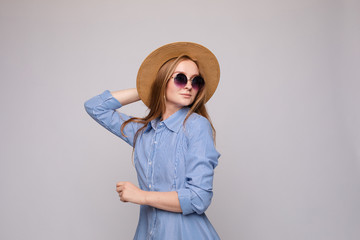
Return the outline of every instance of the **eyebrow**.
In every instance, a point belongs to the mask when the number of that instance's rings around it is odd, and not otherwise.
[[[184,73],[182,74],[186,75],[186,73],[182,71],[176,71],[172,74],[179,73]],[[192,77],[200,76],[200,74],[195,74],[191,76],[190,79],[194,78]]]

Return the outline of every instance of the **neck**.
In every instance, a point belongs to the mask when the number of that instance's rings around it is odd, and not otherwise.
[[[162,120],[161,118],[162,121],[167,119],[168,118],[173,114],[179,110],[181,109],[181,107],[173,105],[166,104],[166,107],[165,112],[162,116]]]

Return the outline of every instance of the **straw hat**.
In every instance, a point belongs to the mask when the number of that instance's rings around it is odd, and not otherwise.
[[[141,65],[138,72],[136,85],[139,96],[144,103],[148,106],[150,105],[150,97],[152,84],[155,80],[158,71],[163,64],[170,59],[184,54],[196,61],[201,70],[201,74],[205,81],[206,96],[205,101],[208,101],[214,93],[218,85],[220,77],[220,69],[219,64],[214,54],[208,49],[200,44],[189,42],[174,42],[160,47],[148,55]]]

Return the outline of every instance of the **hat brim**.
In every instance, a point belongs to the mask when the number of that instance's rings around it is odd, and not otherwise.
[[[205,88],[206,92],[205,99],[206,102],[212,97],[218,85],[220,77],[220,68],[216,57],[210,50],[203,46],[192,42],[176,42],[174,43],[167,44],[155,50],[147,56],[141,65],[138,72],[136,86],[140,98],[149,108],[150,102],[151,87],[155,79],[158,71],[163,64],[170,59],[183,55],[187,55],[195,61],[196,61],[198,65],[205,82]]]

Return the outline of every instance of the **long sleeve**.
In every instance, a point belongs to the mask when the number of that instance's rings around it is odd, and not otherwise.
[[[109,90],[105,90],[104,92],[87,100],[84,104],[85,109],[90,116],[101,125],[112,133],[119,137],[125,141],[133,147],[133,142],[135,133],[142,125],[137,123],[132,122],[127,125],[124,130],[125,136],[121,134],[121,125],[131,117],[125,114],[118,112],[115,110],[123,106],[117,99],[113,97]]]
[[[188,130],[188,151],[186,154],[187,158],[186,159],[185,188],[177,190],[179,200],[183,214],[185,215],[193,213],[202,214],[208,207],[210,205],[213,194],[213,181],[214,169],[217,165],[220,154],[216,151],[212,135],[212,129],[209,122],[206,118],[200,117],[189,126],[185,126]]]

